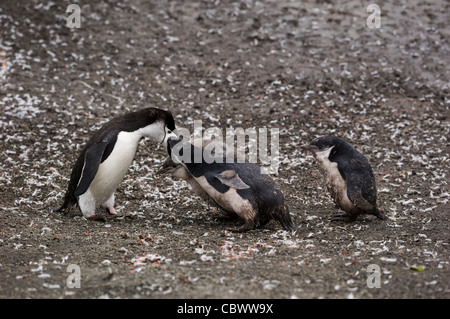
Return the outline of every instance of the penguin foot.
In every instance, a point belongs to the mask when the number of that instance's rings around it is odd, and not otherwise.
[[[86,219],[94,221],[99,221],[106,222],[107,220],[108,219],[104,216],[98,215],[93,214],[95,215],[89,216],[91,217],[86,217]]]
[[[126,211],[126,213],[115,211],[117,210],[113,207],[111,207],[106,209],[109,213],[110,214],[114,217],[131,216],[132,216],[132,213],[127,213]]]
[[[238,227],[226,227],[226,230],[233,232],[245,232],[250,230],[254,228],[252,223],[244,223],[242,226]]]
[[[331,216],[331,220],[334,221],[350,222],[355,220],[355,218],[347,213],[342,211],[336,213]]]
[[[371,214],[377,217],[377,218],[382,220],[386,220],[388,219],[386,215],[382,212],[377,209],[376,208],[375,212],[374,212]]]
[[[220,211],[220,210],[218,211],[213,211],[211,212],[213,217],[218,219],[221,220],[232,220],[237,218],[238,216],[237,214],[231,213],[224,211]]]

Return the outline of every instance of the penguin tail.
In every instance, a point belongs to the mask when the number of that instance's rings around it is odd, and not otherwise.
[[[385,220],[387,219],[386,215],[377,208],[379,207],[376,207],[371,214],[377,217],[378,219]]]
[[[77,203],[76,199],[73,198],[73,196],[71,196],[69,192],[66,192],[66,193],[63,200],[63,204],[58,208],[53,211],[60,212],[66,212],[69,207],[71,206],[75,206]]]
[[[285,205],[284,205],[282,210],[277,214],[276,218],[281,224],[284,229],[291,232],[295,232],[297,229],[291,219],[288,207]]]
[[[65,212],[67,209],[69,205],[69,202],[66,198],[63,203],[59,208],[53,210],[56,212]]]

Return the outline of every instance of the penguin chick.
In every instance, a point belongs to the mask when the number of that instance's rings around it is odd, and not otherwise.
[[[161,167],[157,173],[158,175],[167,173],[177,178],[183,179],[190,185],[193,190],[199,197],[212,206],[220,209],[223,216],[226,217],[233,217],[237,216],[233,213],[231,216],[228,212],[223,211],[221,208],[198,183],[195,178],[191,175],[181,163],[177,163],[173,162],[170,156],[163,162]],[[214,140],[206,139],[202,138],[200,144],[198,139],[191,138],[190,143],[201,148],[205,148],[208,144],[210,148],[214,148],[214,151],[221,152],[219,156],[225,156],[228,146]]]
[[[314,139],[310,144],[300,146],[301,148],[311,152],[318,162],[320,170],[325,177],[327,188],[337,207],[343,210],[346,213],[333,215],[333,219],[341,219],[349,221],[353,221],[361,214],[371,214],[380,219],[385,219],[385,217],[378,209],[376,201],[377,199],[377,192],[375,178],[370,164],[367,159],[347,142],[335,136],[325,136]]]
[[[175,163],[169,156],[163,163],[157,174],[169,174],[177,178],[183,179],[187,182],[195,193],[203,200],[210,205],[219,209],[219,212],[223,217],[230,218],[236,217],[238,215],[223,210],[212,198],[200,185],[197,181],[187,170],[181,163]]]
[[[201,163],[195,163],[194,153],[203,151],[202,147],[199,151],[196,146],[180,139],[170,137],[168,141],[168,150],[172,163],[176,162],[174,171],[177,176],[186,180],[201,197],[214,202],[229,216],[237,215],[244,221],[244,225],[229,230],[241,232],[263,226],[273,219],[278,220],[286,230],[292,231],[296,230],[289,213],[288,208],[284,201],[284,197],[280,189],[269,175],[261,174],[260,167],[250,163],[227,163],[224,158],[223,163],[207,160],[203,157]],[[183,148],[179,154],[172,153],[172,149],[179,143],[183,143]],[[190,158],[183,158],[184,148],[190,149]],[[167,161],[166,165],[174,166]]]
[[[102,206],[112,215],[121,216],[114,208],[114,193],[117,187],[124,177],[135,155],[139,141],[144,137],[148,137],[157,142],[164,143],[175,128],[174,118],[170,112],[155,108],[149,108],[135,112],[131,112],[111,120],[105,124],[95,133],[82,150],[73,168],[63,204],[57,211],[65,211],[69,207],[78,206],[84,217],[94,219],[96,207]]]

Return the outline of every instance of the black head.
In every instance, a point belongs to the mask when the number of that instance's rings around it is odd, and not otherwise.
[[[186,162],[189,163],[193,163],[193,150],[194,146],[192,144],[181,138],[170,136],[167,140],[167,149],[169,157],[174,164],[176,165],[181,163],[184,167]],[[184,157],[187,156],[188,158]]]
[[[129,122],[139,127],[142,131],[144,135],[152,138],[159,142],[165,141],[167,135],[172,133],[172,131],[176,129],[174,119],[171,112],[156,108],[147,108],[140,111],[129,113],[128,118]]]
[[[215,153],[215,151],[206,150],[201,147],[197,147],[186,139],[174,137],[169,137],[167,141],[167,148],[169,156],[175,164],[181,164],[191,174],[195,177],[202,175],[206,172],[216,169],[218,164],[220,167],[224,159],[219,156],[223,156],[223,152],[219,152]]]
[[[165,129],[164,128],[165,134],[164,139],[163,141],[167,139],[170,136],[174,136],[173,130],[174,131],[176,130],[175,121],[172,114],[168,111],[164,111],[164,114],[162,115],[163,121],[164,119]]]
[[[176,126],[175,125],[175,121],[171,112],[164,110],[156,108],[148,108],[137,112],[136,111],[136,115],[139,116],[142,123],[142,127],[146,126],[155,122],[160,122],[164,123],[164,125],[170,132],[175,130]]]
[[[131,112],[126,114],[121,117],[114,119],[120,122],[127,123],[130,127],[129,131],[133,131],[139,128],[143,128],[156,122],[161,122],[171,131],[175,130],[175,122],[172,114],[168,111],[156,108],[147,108],[139,111]]]
[[[167,148],[169,155],[176,163],[181,162],[185,164],[196,163],[201,163],[205,160],[205,156],[203,153],[203,148],[195,146],[191,142],[186,139],[170,136],[167,141]],[[206,159],[210,159],[209,157]]]
[[[176,129],[175,122],[175,121],[172,114],[168,111],[164,111],[164,119],[165,125],[168,129],[168,130],[172,132]]]
[[[310,144],[310,145],[317,147],[319,150],[323,150],[327,149],[331,147],[336,147],[340,145],[343,141],[343,140],[335,136],[325,136],[314,139]]]
[[[110,141],[111,136],[116,136],[121,132],[140,132],[143,137],[149,137],[155,141],[161,143],[165,141],[171,133],[171,131],[175,129],[175,122],[171,113],[167,111],[155,108],[147,108],[139,111],[129,112],[121,116],[115,117],[101,127],[92,137],[84,149],[86,149],[102,141],[107,137]]]
[[[180,142],[181,142],[181,139],[176,137],[169,137],[167,141],[167,149],[169,157],[173,156],[172,155],[172,150],[174,146]]]
[[[330,156],[331,156],[337,153],[346,152],[351,152],[355,149],[347,142],[340,138],[335,136],[323,136],[317,138],[313,140],[310,144],[302,145],[301,148],[305,150],[310,151],[313,153],[321,152],[331,149]]]

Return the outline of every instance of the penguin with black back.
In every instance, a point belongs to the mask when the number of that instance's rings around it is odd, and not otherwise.
[[[377,192],[376,183],[372,168],[367,158],[354,148],[347,142],[342,139],[335,136],[323,136],[315,139],[309,144],[300,146],[303,150],[310,151],[316,159],[324,176],[329,193],[338,208],[342,209],[344,212],[333,215],[334,220],[354,221],[360,214],[370,214],[375,216],[380,219],[387,219],[379,210],[377,206]]]
[[[240,217],[244,222],[242,226],[227,229],[236,232],[242,232],[263,226],[273,219],[278,221],[287,230],[293,232],[297,229],[292,222],[288,208],[285,202],[283,194],[277,185],[269,175],[261,173],[260,167],[251,163],[227,163],[225,159],[221,162],[205,158],[203,148],[196,151],[197,147],[188,142],[178,138],[170,137],[168,141],[168,152],[172,161],[166,161],[165,165],[177,168],[178,176],[188,181],[193,178],[190,184],[195,180],[194,189],[198,187],[202,189],[198,193],[209,196],[210,200],[214,201],[227,215]],[[198,152],[203,152],[201,162],[196,163],[194,155]],[[183,156],[183,152],[190,148],[190,156]],[[171,152],[177,146],[177,151]]]
[[[174,136],[175,124],[174,118],[170,112],[156,108],[147,108],[142,110],[128,113],[122,116],[114,118],[102,126],[90,139],[80,153],[73,168],[62,206],[55,211],[66,211],[69,207],[78,206],[84,217],[92,219],[96,218],[95,212],[97,207],[102,206],[112,215],[117,216],[127,215],[118,213],[114,207],[114,192],[126,174],[135,155],[139,141],[144,137],[148,137],[154,141],[160,143],[165,143],[170,135]]]
[[[158,175],[165,174],[169,174],[176,178],[180,178],[186,181],[190,186],[195,193],[203,200],[210,205],[218,209],[218,213],[219,213],[221,217],[230,219],[238,217],[234,212],[229,212],[224,210],[221,206],[217,204],[211,196],[203,189],[197,181],[187,170],[181,163],[175,163],[170,156],[163,162],[161,167],[157,173]],[[201,146],[194,144],[198,141],[195,139],[191,139],[190,143],[192,143],[196,146],[203,148],[209,145],[209,147],[214,146],[215,150],[222,152],[222,155],[225,155],[227,151],[227,145],[206,139],[201,139]]]
[[[208,204],[218,209],[220,217],[232,219],[238,217],[234,212],[229,212],[224,210],[221,206],[217,204],[211,196],[203,189],[197,181],[187,170],[181,163],[175,163],[169,156],[163,163],[157,174],[169,174],[176,178],[180,178],[186,181],[190,186],[196,195],[197,195],[204,201]]]

